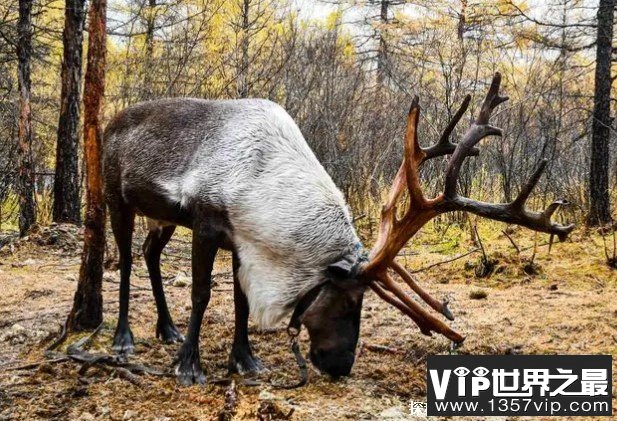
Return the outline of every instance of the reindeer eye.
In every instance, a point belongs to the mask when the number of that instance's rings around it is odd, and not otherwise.
[[[486,368],[482,367],[478,367],[473,370],[473,374],[477,376],[482,377],[486,376],[489,372],[490,371]]]
[[[461,377],[465,376],[469,374],[470,370],[465,367],[459,367],[454,370],[454,374],[455,374],[460,377]]]

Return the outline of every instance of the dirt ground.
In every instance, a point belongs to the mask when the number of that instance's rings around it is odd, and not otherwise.
[[[80,236],[76,230],[62,226],[44,230],[23,241],[8,241],[0,250],[0,419],[77,419],[152,420],[217,419],[224,406],[228,385],[213,384],[180,388],[172,378],[145,375],[131,378],[117,369],[93,367],[83,373],[75,362],[45,362],[44,349],[58,332],[70,308],[79,267]],[[496,264],[492,275],[480,279],[476,275],[480,252],[423,270],[417,276],[429,292],[437,297],[449,296],[456,319],[452,325],[468,337],[459,353],[480,354],[617,354],[617,273],[606,266],[600,235],[576,232],[571,241],[553,246],[551,254],[540,238],[533,267],[529,266],[534,235],[522,229],[511,234],[522,253],[518,254],[497,225],[483,227],[483,244]],[[410,401],[425,401],[426,355],[449,353],[449,342],[442,337],[422,337],[416,326],[369,292],[365,300],[357,362],[350,378],[334,381],[313,371],[308,386],[290,390],[272,388],[268,380],[293,382],[298,375],[284,330],[261,332],[252,329],[251,338],[255,351],[270,370],[257,385],[245,384],[237,377],[235,419],[410,419]],[[201,341],[202,362],[210,378],[224,378],[233,329],[233,302],[229,255],[221,254],[216,262],[214,293],[205,317]],[[139,256],[139,244],[144,232],[138,232],[135,244],[135,261],[132,281],[131,322],[136,341],[136,354],[131,360],[166,371],[169,367],[178,345],[163,345],[153,337],[156,316],[145,265]],[[189,242],[180,232],[169,245],[162,262],[166,292],[175,323],[185,331],[190,311]],[[417,238],[401,260],[411,271],[451,259],[474,249],[465,232],[442,234],[434,232]],[[93,352],[109,352],[117,313],[118,272],[107,270],[104,279],[105,324],[90,348]],[[308,339],[303,332],[301,347],[305,353],[308,349]],[[79,337],[71,336],[66,343],[74,342]]]

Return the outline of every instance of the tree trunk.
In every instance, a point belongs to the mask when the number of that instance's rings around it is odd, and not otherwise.
[[[34,180],[34,174],[31,149],[32,141],[31,108],[31,85],[30,64],[32,52],[32,30],[31,15],[33,0],[19,0],[18,41],[17,45],[18,65],[18,80],[20,96],[20,110],[18,134],[18,167],[17,190],[19,198],[19,226],[20,236],[24,236],[32,225],[36,222],[36,216]]]
[[[389,0],[381,0],[380,15],[380,21],[381,27],[379,31],[379,42],[377,60],[377,81],[378,85],[382,85],[387,76],[388,69],[387,45],[386,39],[384,34],[387,25],[389,21],[388,16]]]
[[[242,11],[242,22],[241,27],[242,31],[241,48],[241,59],[238,74],[238,94],[240,98],[247,98],[249,95],[249,82],[248,78],[249,68],[249,51],[250,33],[249,35],[250,27],[250,20],[249,20],[251,0],[243,0]]]
[[[602,224],[610,221],[609,178],[609,145],[611,121],[610,116],[611,81],[611,68],[613,25],[615,0],[600,0],[597,16],[597,36],[594,104],[592,128],[591,161],[589,183],[589,189],[590,207],[587,219],[587,225],[593,225]]]
[[[65,11],[65,23],[63,35],[63,44],[64,48],[61,78],[62,89],[61,94],[61,106],[57,136],[56,163],[54,186],[53,222],[81,223],[80,209],[81,205],[79,188],[78,153],[80,113],[80,90],[82,71],[82,55],[85,0],[66,0]]]
[[[102,132],[99,119],[104,92],[105,80],[106,38],[106,0],[92,0],[89,9],[89,33],[87,63],[84,90],[84,145],[86,168],[86,205],[84,247],[77,290],[75,294],[73,307],[69,315],[68,326],[69,330],[82,330],[96,328],[102,321],[102,282],[105,241],[105,212],[103,194],[101,163]]]
[[[156,0],[148,0],[148,5],[146,21],[145,48],[145,53],[142,96],[142,100],[149,100],[153,98],[154,94],[154,90],[152,85],[153,81],[153,65],[154,43],[155,19],[156,7],[157,5]]]
[[[461,11],[459,15],[459,18],[457,28],[457,34],[459,41],[463,41],[465,32],[466,30],[466,16],[468,4],[468,0],[461,0]]]

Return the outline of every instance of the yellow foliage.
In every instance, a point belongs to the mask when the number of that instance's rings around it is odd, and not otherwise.
[[[331,12],[327,17],[325,21],[325,28],[329,30],[331,30],[336,29],[339,25],[341,21],[342,17],[342,11],[343,10],[339,9],[338,10]]]

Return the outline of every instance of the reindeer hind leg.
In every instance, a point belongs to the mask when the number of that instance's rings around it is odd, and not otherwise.
[[[156,337],[161,338],[163,342],[168,343],[182,342],[184,338],[175,325],[170,314],[166,300],[162,282],[162,277],[160,267],[160,260],[162,251],[171,238],[175,230],[176,225],[163,225],[157,222],[149,219],[148,222],[149,232],[143,246],[144,257],[148,270],[158,315],[156,327]]]

